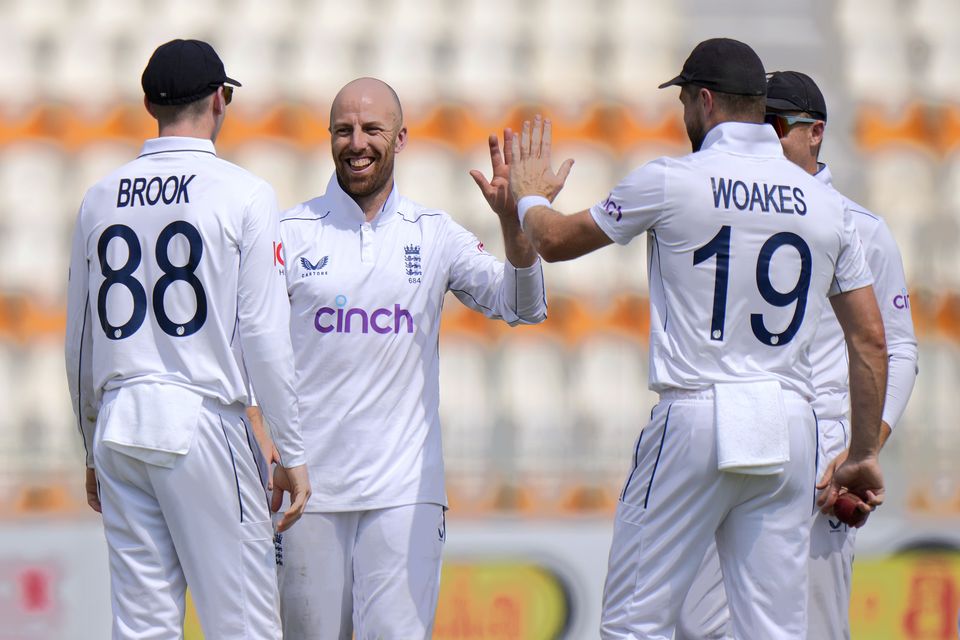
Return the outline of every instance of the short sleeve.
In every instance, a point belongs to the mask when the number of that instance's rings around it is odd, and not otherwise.
[[[644,165],[627,175],[611,192],[605,200],[591,207],[590,212],[599,227],[616,243],[626,245],[634,237],[643,233],[656,225],[663,213],[665,198],[666,173],[667,167],[665,158],[660,158]]]
[[[873,278],[867,262],[861,240],[848,207],[844,204],[843,211],[843,227],[841,233],[841,242],[833,279],[828,295],[832,296],[841,293],[861,288],[873,284]]]

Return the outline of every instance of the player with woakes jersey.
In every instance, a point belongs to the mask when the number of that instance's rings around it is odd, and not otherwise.
[[[887,386],[881,426],[881,447],[906,408],[917,374],[917,343],[913,327],[902,260],[895,241],[885,222],[867,209],[841,194],[862,239],[866,259],[874,278],[874,291],[882,315],[889,355]],[[809,564],[810,581],[808,614],[809,620],[808,639],[850,638],[849,615],[855,530],[839,521],[828,510],[813,512]],[[818,420],[818,487],[825,489],[836,466],[843,462],[848,444],[849,404],[848,371],[842,331],[831,308],[826,306],[811,347],[812,381],[816,394],[813,404]],[[768,75],[766,120],[777,133],[787,158],[832,189],[832,175],[827,165],[818,161],[828,115],[823,94],[811,77],[796,71],[778,71]],[[679,639],[725,638],[730,623],[719,564],[709,553],[691,593],[686,600],[678,634]]]
[[[500,262],[445,212],[419,205],[400,194],[394,180],[394,161],[407,142],[399,99],[390,87],[377,79],[359,78],[344,86],[333,101],[329,120],[335,172],[324,194],[288,211],[281,221],[284,265],[292,307],[291,330],[295,347],[297,389],[314,492],[300,525],[282,538],[281,596],[284,633],[297,639],[376,638],[409,640],[430,637],[438,594],[446,502],[439,416],[439,330],[443,297],[449,290],[466,306],[512,325],[541,322],[547,313],[540,260],[523,234],[507,186],[507,168],[495,137],[490,140],[495,175],[490,183],[479,171],[472,174],[500,219],[508,263]]]
[[[786,159],[773,130],[763,123],[766,82],[762,63],[749,46],[731,39],[714,39],[700,43],[686,60],[681,75],[661,86],[679,85],[686,127],[695,153],[679,158],[661,158],[633,171],[598,205],[567,217],[551,209],[541,195],[554,192],[566,177],[566,163],[556,175],[550,168],[550,123],[525,123],[514,150],[509,179],[524,230],[544,260],[572,259],[616,241],[622,244],[647,231],[651,296],[650,385],[661,398],[631,451],[633,463],[618,504],[604,595],[601,637],[672,639],[683,599],[711,542],[718,547],[736,638],[793,639],[806,637],[806,562],[816,441],[808,351],[828,295],[844,330],[850,355],[853,420],[849,457],[832,478],[874,506],[882,500],[882,479],[877,461],[880,416],[886,373],[883,329],[869,274],[851,216],[837,195]]]
[[[206,637],[257,640],[281,637],[272,526],[265,491],[267,467],[243,415],[250,382],[272,424],[293,500],[278,527],[284,531],[298,519],[310,494],[292,376],[293,354],[288,330],[289,310],[281,275],[273,266],[273,246],[280,236],[274,191],[263,180],[217,157],[214,144],[237,82],[226,77],[221,60],[207,42],[174,39],[155,50],[142,76],[146,108],[159,123],[159,137],[146,141],[139,156],[91,187],[80,206],[73,243],[67,309],[66,362],[70,391],[86,449],[88,503],[102,514],[109,553],[115,638],[182,638],[186,585],[190,587]]]

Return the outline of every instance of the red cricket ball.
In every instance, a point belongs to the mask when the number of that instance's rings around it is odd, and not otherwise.
[[[862,526],[866,522],[869,512],[864,512],[858,508],[859,501],[848,494],[844,494],[838,497],[833,507],[834,513],[838,520],[851,527],[858,528]]]

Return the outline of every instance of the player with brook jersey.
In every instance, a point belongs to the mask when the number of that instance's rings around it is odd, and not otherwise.
[[[880,416],[886,373],[883,329],[866,262],[850,214],[836,194],[786,159],[772,128],[763,123],[766,82],[762,63],[749,46],[730,39],[701,42],[688,57],[679,76],[661,86],[679,85],[684,120],[694,153],[678,158],[660,158],[631,172],[600,204],[567,217],[551,209],[542,195],[555,191],[566,177],[567,163],[556,176],[550,168],[550,125],[526,123],[513,151],[510,180],[524,230],[545,261],[571,259],[615,242],[625,244],[647,232],[651,292],[650,386],[661,398],[630,452],[632,465],[618,503],[604,594],[601,630],[602,638],[672,639],[683,599],[710,544],[716,543],[730,600],[733,637],[795,640],[806,636],[807,557],[816,442],[808,352],[828,294],[843,328],[850,353],[851,400],[854,408],[849,457],[835,472],[831,489],[845,485],[872,506],[882,501],[882,478],[877,460]]]
[[[361,78],[348,83],[334,99],[329,120],[335,169],[324,194],[288,211],[281,220],[284,265],[292,308],[290,328],[296,352],[296,380],[313,491],[302,522],[282,538],[281,597],[284,634],[296,639],[373,638],[404,640],[430,637],[438,594],[446,502],[439,416],[439,331],[443,297],[449,290],[466,306],[511,325],[541,322],[547,316],[543,277],[538,257],[522,233],[506,182],[507,166],[494,136],[490,143],[495,175],[490,183],[478,172],[472,173],[501,222],[508,263],[500,262],[445,212],[420,205],[403,196],[394,183],[394,161],[408,139],[398,98],[390,87],[377,79]]]
[[[236,83],[226,76],[221,60],[207,42],[175,39],[155,50],[142,76],[146,109],[158,120],[160,137],[146,141],[139,156],[91,187],[80,206],[73,243],[67,309],[66,362],[70,391],[86,449],[88,503],[102,514],[109,553],[113,611],[113,638],[182,638],[186,585],[190,586],[202,628],[207,638],[262,640],[281,637],[272,526],[265,492],[267,465],[243,416],[250,382],[272,424],[291,492],[291,506],[278,525],[282,531],[297,521],[310,494],[292,376],[293,354],[287,326],[290,313],[281,275],[273,265],[274,245],[279,239],[276,199],[269,184],[217,156],[214,146]]]
[[[881,445],[887,440],[905,408],[917,376],[917,343],[913,328],[905,275],[899,250],[886,222],[865,208],[841,194],[862,239],[866,259],[874,278],[874,290],[883,320],[889,355],[887,388],[881,423]],[[813,513],[809,561],[808,636],[811,640],[850,638],[849,614],[854,546],[856,530],[838,521],[829,510]],[[836,466],[844,461],[849,438],[849,384],[846,353],[841,329],[832,310],[826,306],[811,348],[812,382],[817,394],[813,404],[817,416],[818,438],[817,474],[820,488],[827,486]],[[766,120],[777,133],[786,157],[832,189],[832,175],[826,164],[817,162],[828,116],[824,96],[811,77],[796,71],[777,71],[768,76]],[[677,639],[682,640],[727,638],[729,618],[719,564],[714,551],[705,557],[704,564],[685,602]]]

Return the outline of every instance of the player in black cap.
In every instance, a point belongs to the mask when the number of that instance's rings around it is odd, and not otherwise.
[[[67,302],[66,357],[69,387],[87,454],[85,476],[88,505],[101,513],[109,557],[114,639],[182,638],[186,589],[189,585],[203,631],[207,638],[277,640],[281,638],[274,532],[265,492],[270,465],[282,456],[291,505],[276,527],[283,532],[300,518],[310,493],[294,385],[289,310],[279,246],[279,218],[274,190],[263,180],[218,157],[214,145],[236,82],[226,75],[222,61],[208,44],[194,40],[173,40],[156,49],[142,76],[146,108],[159,122],[159,136],[145,141],[139,155],[89,188],[79,209],[73,243]],[[263,433],[257,434],[243,415],[252,388],[271,427],[277,446]]]
[[[195,120],[207,117],[212,118],[211,140],[215,141],[223,121],[226,106],[232,101],[233,88],[242,86],[239,82],[226,75],[223,63],[210,44],[197,40],[176,39],[159,46],[151,57],[141,77],[141,84],[145,94],[144,103],[149,113],[158,120],[161,131],[186,119]],[[214,94],[216,98],[212,100],[205,100]]]
[[[891,434],[910,397],[917,374],[917,343],[909,308],[909,295],[900,252],[892,233],[881,217],[841,194],[855,226],[874,280],[873,288],[882,317],[889,355],[888,380],[881,425],[881,447]],[[850,638],[849,613],[856,528],[841,520],[831,509],[813,513],[809,559],[808,622],[807,638]],[[833,191],[831,168],[819,160],[828,112],[823,95],[811,76],[795,71],[777,71],[768,75],[766,122],[775,129],[786,157]],[[817,475],[822,489],[846,457],[848,416],[846,404],[848,391],[846,348],[837,318],[831,309],[825,307],[809,357],[815,391],[813,406],[817,416]],[[715,554],[708,555],[685,601],[675,640],[730,637],[730,619],[720,566]]]
[[[849,349],[852,416],[849,458],[833,473],[834,484],[846,486],[872,507],[882,502],[882,476],[876,456],[887,361],[881,318],[855,228],[836,194],[786,159],[774,130],[765,124],[766,73],[758,56],[746,43],[716,38],[697,45],[678,76],[661,86],[678,86],[693,154],[659,158],[633,170],[590,209],[566,215],[552,209],[551,199],[565,183],[570,160],[554,174],[550,159],[552,127],[538,117],[513,138],[510,183],[522,229],[546,261],[570,260],[615,242],[622,245],[645,233],[649,248],[650,314],[650,386],[661,398],[630,451],[632,463],[616,509],[599,633],[602,639],[674,638],[683,600],[712,544],[727,588],[733,638],[806,638],[807,563],[817,424],[810,404],[814,396],[807,357],[828,295],[843,327]]]
[[[794,71],[776,71],[768,75],[768,92],[765,121],[773,127],[782,141],[790,137],[792,131],[802,129],[807,140],[804,155],[812,149],[814,153],[812,160],[802,160],[799,156],[791,158],[791,146],[784,145],[785,152],[790,159],[811,173],[816,173],[816,159],[822,142],[827,115],[825,100],[820,90],[811,78],[805,74]]]
[[[697,45],[686,60],[679,75],[660,85],[661,89],[671,86],[682,86],[681,101],[685,105],[684,122],[694,151],[698,151],[708,130],[722,119],[756,123],[762,122],[764,110],[763,96],[767,93],[764,68],[761,60],[751,47],[739,41],[726,38],[716,38],[704,41]]]

